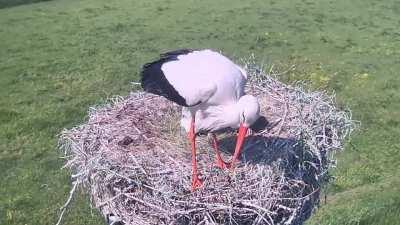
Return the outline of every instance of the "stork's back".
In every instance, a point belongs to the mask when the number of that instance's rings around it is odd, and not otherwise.
[[[173,51],[161,54],[159,59],[152,62],[146,64],[142,67],[141,76],[141,85],[143,89],[147,92],[162,96],[183,106],[188,106],[185,100],[170,83],[161,69],[162,65],[165,63],[178,60],[178,56],[192,52],[192,50],[188,49],[183,49],[179,50]]]

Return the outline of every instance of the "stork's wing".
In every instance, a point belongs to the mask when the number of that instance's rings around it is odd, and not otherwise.
[[[162,96],[182,106],[193,106],[199,104],[203,101],[205,101],[216,91],[216,85],[212,82],[205,80],[195,75],[196,67],[188,67],[188,65],[179,61],[178,57],[188,54],[195,50],[184,49],[174,51],[161,54],[160,59],[146,64],[143,67],[141,73],[141,87],[147,92]],[[163,67],[168,64],[167,69]]]
[[[242,95],[242,91],[246,77],[246,72],[226,57],[221,54],[211,50],[192,50],[184,49],[162,54],[159,60],[147,64],[143,67],[142,74],[142,87],[148,92],[163,96],[170,100],[175,102],[183,106],[192,106],[206,101],[216,94],[218,87],[218,93],[227,96],[219,96],[219,99],[224,99],[235,98]],[[233,94],[237,92],[241,93]]]
[[[165,63],[171,61],[178,60],[176,56],[192,52],[188,49],[182,49],[184,50],[179,50],[162,54],[158,60],[146,64],[142,67],[141,76],[141,85],[143,89],[147,92],[162,96],[183,106],[188,106],[188,105],[184,97],[180,95],[167,79],[162,70],[161,71],[161,66]]]

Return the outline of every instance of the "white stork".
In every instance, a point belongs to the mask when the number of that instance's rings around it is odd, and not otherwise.
[[[217,166],[221,168],[234,168],[234,164],[240,153],[241,148],[248,129],[259,117],[259,104],[257,99],[253,96],[244,94],[244,87],[247,76],[245,71],[226,57],[221,54],[211,50],[196,50],[182,49],[161,54],[160,59],[146,64],[143,66],[141,74],[141,86],[147,92],[162,96],[182,106],[183,106],[182,113],[181,126],[187,131],[192,150],[192,189],[194,190],[202,186],[202,181],[199,179],[197,170],[195,138],[198,133],[210,132],[214,139],[214,147],[216,151]],[[215,132],[226,128],[239,128],[239,130],[234,154],[230,163],[224,162],[219,154]]]

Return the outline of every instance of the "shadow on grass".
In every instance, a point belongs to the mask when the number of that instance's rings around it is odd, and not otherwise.
[[[53,1],[51,0],[0,0],[0,9],[5,8],[7,8],[22,5],[27,4],[31,4],[46,1]]]

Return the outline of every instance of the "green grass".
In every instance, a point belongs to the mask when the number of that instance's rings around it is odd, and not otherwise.
[[[362,127],[353,137],[345,152],[340,154],[337,169],[333,171],[336,179],[328,189],[327,204],[323,204],[307,224],[352,224],[397,224],[400,219],[400,153],[400,126],[400,29],[400,3],[396,0],[379,1],[375,0],[334,1],[322,0],[306,0],[300,1],[280,0],[170,1],[55,0],[0,9],[0,177],[0,224],[54,224],[58,215],[58,209],[67,197],[70,186],[68,171],[60,170],[63,161],[56,149],[58,133],[65,127],[71,127],[85,120],[86,111],[89,106],[100,103],[111,96],[127,94],[133,88],[129,82],[137,81],[140,65],[155,57],[161,52],[177,48],[216,48],[237,59],[255,53],[260,61],[287,65],[293,63],[297,64],[300,72],[287,75],[286,80],[307,79],[316,87],[336,91],[339,103],[352,109],[354,118],[362,122]],[[91,210],[86,195],[79,195],[67,215],[64,224],[102,224],[102,219],[96,210]]]
[[[0,9],[3,8],[16,6],[25,4],[29,4],[36,3],[44,1],[52,1],[50,0],[0,0]]]

